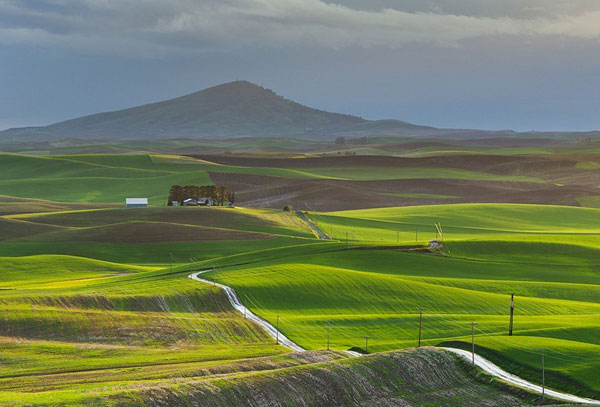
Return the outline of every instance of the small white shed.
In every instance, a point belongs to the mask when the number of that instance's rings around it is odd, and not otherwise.
[[[148,198],[126,198],[126,207],[147,207],[148,205]]]

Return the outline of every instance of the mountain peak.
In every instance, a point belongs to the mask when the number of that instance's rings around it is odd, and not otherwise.
[[[25,136],[29,130],[32,135],[61,138],[69,137],[101,139],[106,138],[149,139],[172,138],[202,138],[256,136],[291,136],[322,135],[350,128],[367,121],[354,116],[328,112],[311,108],[287,99],[270,90],[245,80],[239,80],[215,86],[177,98],[122,110],[91,115],[32,129],[17,129],[11,134]]]

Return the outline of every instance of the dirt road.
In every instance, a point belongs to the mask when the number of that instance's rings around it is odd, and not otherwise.
[[[275,339],[278,339],[280,344],[296,352],[302,352],[306,350],[289,339],[268,322],[253,313],[242,304],[234,289],[225,285],[200,278],[199,276],[213,270],[205,270],[190,274],[188,277],[196,281],[217,286],[224,290],[230,303],[235,309],[260,326],[271,336]],[[509,384],[538,393],[542,393],[542,387],[527,381],[517,376],[510,374],[483,357],[475,354],[475,364],[487,373]],[[578,403],[592,405],[600,405],[600,401],[581,397],[548,389],[545,389],[545,393],[548,397],[573,403]],[[443,347],[443,349],[458,355],[466,360],[471,361],[472,355],[470,352],[460,349]],[[353,356],[361,356],[359,353],[350,351],[345,352]]]
[[[314,223],[309,220],[308,219],[302,211],[297,210],[296,212],[297,216],[309,226],[317,235],[319,239],[324,240],[330,240],[331,238],[332,237],[328,236],[321,231]]]
[[[542,392],[542,387],[527,381],[517,376],[511,374],[505,371],[486,359],[476,354],[475,355],[475,364],[487,373],[503,381],[518,387],[522,388],[541,394]],[[573,403],[578,403],[592,405],[600,405],[600,401],[591,399],[584,398],[573,395],[552,390],[546,388],[545,391],[546,396],[556,399]],[[458,355],[470,362],[472,361],[472,353],[461,349],[443,347],[443,349]]]

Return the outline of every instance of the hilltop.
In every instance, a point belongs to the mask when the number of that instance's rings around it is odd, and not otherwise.
[[[239,137],[325,137],[330,138],[340,135],[348,135],[354,137],[377,134],[408,135],[421,135],[436,134],[438,130],[430,127],[414,125],[400,120],[389,120],[369,121],[356,116],[329,112],[308,107],[283,97],[270,90],[247,81],[236,81],[216,86],[173,99],[120,110],[94,114],[39,127],[14,128],[0,132],[0,139],[7,141],[74,139],[94,140],[171,139],[182,138],[197,139]]]
[[[55,137],[106,138],[142,138],[146,139],[159,138],[177,138],[236,137],[254,135],[272,135],[283,136],[327,133],[353,127],[368,122],[358,117],[317,110],[286,99],[272,91],[246,81],[236,81],[213,87],[177,98],[116,111],[95,114],[61,122],[42,127],[31,127],[7,130],[1,133],[4,137],[19,136]]]
[[[76,144],[92,140],[145,140],[188,139],[193,140],[208,139],[221,140],[229,138],[256,138],[261,139],[278,137],[303,139],[332,139],[340,136],[357,140],[366,137],[433,137],[459,139],[530,137],[535,139],[542,138],[598,137],[599,132],[578,133],[574,132],[519,133],[511,130],[443,129],[412,124],[401,120],[368,120],[355,116],[325,111],[309,107],[283,97],[273,91],[247,81],[234,81],[209,88],[177,98],[120,110],[94,114],[39,127],[12,128],[0,132],[0,139],[3,143],[33,146],[47,148],[45,142],[61,140]]]

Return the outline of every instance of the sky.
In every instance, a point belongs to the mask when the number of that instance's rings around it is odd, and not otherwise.
[[[110,111],[180,96],[225,82],[242,79],[264,86],[287,98],[320,109],[357,115],[367,119],[395,118],[419,124],[448,128],[578,131],[600,129],[600,0],[591,0],[226,0],[0,0],[0,128],[47,124],[97,112]]]

